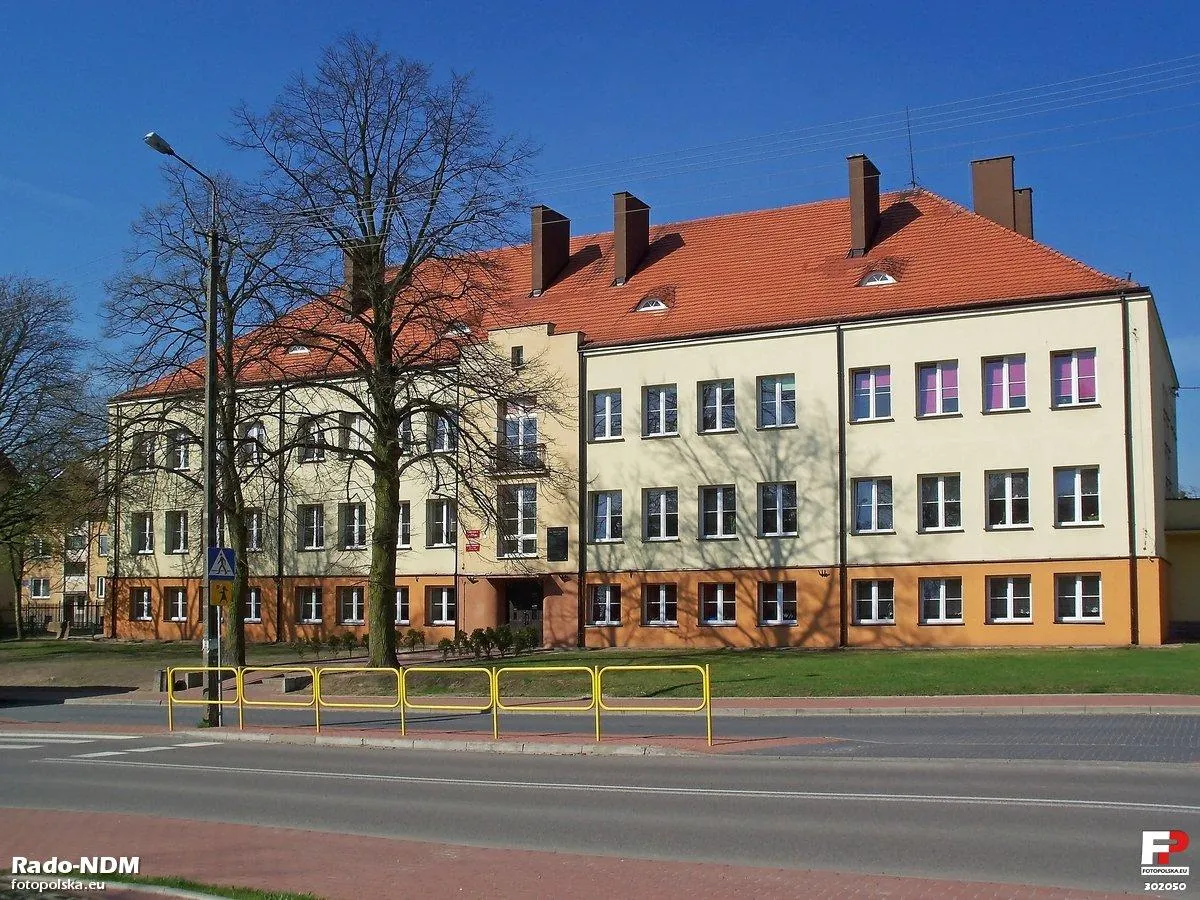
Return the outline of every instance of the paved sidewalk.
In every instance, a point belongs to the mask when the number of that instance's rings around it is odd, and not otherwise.
[[[21,809],[0,814],[0,843],[10,855],[69,858],[87,855],[140,856],[142,875],[183,877],[206,883],[311,893],[328,900],[360,900],[364,897],[420,896],[426,900],[468,897],[538,898],[571,896],[572,900],[610,900],[636,887],[635,896],[663,900],[752,896],[764,900],[804,897],[819,900],[875,898],[893,900],[1075,900],[1113,898],[1125,895],[1067,889],[797,869],[771,869],[712,863],[641,860],[538,851],[470,847],[377,837],[132,815]]]

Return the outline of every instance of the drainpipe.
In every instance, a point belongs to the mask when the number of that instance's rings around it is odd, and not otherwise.
[[[586,646],[585,630],[586,586],[586,489],[588,434],[588,402],[586,360],[581,348],[578,348],[578,388],[577,395],[579,399],[578,415],[579,419],[578,440],[578,518],[577,527],[578,563],[577,586],[577,646],[582,649]]]
[[[109,594],[110,616],[109,636],[115,640],[117,636],[117,598],[119,591],[120,556],[121,488],[123,480],[120,473],[121,448],[122,444],[121,409],[118,404],[115,409],[116,416],[115,429],[115,447],[112,462],[114,494],[112,540],[110,545],[111,575],[107,589]]]
[[[1135,494],[1133,448],[1133,429],[1130,320],[1128,297],[1123,292],[1120,296],[1122,324],[1122,347],[1124,424],[1125,428],[1125,465],[1128,533],[1130,617],[1130,644],[1135,645],[1140,643],[1139,602],[1139,589],[1137,573],[1137,524],[1135,510]]]
[[[286,444],[285,427],[285,408],[286,386],[280,382],[277,475],[277,523],[275,589],[275,632],[274,643],[283,642],[283,578],[285,507],[286,454],[283,449]]]
[[[838,441],[838,480],[837,484],[838,498],[837,502],[838,524],[838,586],[839,608],[839,646],[844,648],[849,646],[848,624],[848,581],[847,556],[848,550],[847,527],[847,509],[846,424],[847,420],[844,339],[843,325],[837,324],[836,337]]]

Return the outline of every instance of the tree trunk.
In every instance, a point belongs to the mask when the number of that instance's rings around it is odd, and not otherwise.
[[[394,667],[398,665],[396,655],[395,602],[396,554],[398,524],[399,478],[393,465],[376,470],[374,480],[374,520],[371,542],[371,566],[367,595],[369,647],[369,667]]]
[[[23,609],[21,591],[21,577],[23,570],[23,554],[18,559],[10,547],[8,552],[11,577],[14,589],[13,601],[14,623],[17,641],[25,640],[24,627],[22,619]]]

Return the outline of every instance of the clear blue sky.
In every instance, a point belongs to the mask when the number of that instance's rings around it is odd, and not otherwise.
[[[386,2],[382,3],[158,2],[44,2],[6,5],[4,53],[0,55],[0,117],[7,135],[0,152],[0,270],[55,279],[71,287],[79,300],[81,333],[94,337],[103,281],[115,271],[137,210],[162,198],[157,159],[139,139],[155,129],[200,166],[246,174],[246,162],[221,142],[233,103],[265,108],[291,73],[311,65],[322,46],[344,31],[354,29],[441,70],[471,70],[492,98],[500,127],[527,135],[542,147],[538,198],[571,216],[577,233],[609,228],[613,190],[631,189],[652,205],[655,222],[845,195],[844,155],[866,151],[883,170],[885,189],[908,181],[906,143],[887,118],[772,139],[767,136],[914,108],[917,178],[932,190],[969,204],[968,160],[1013,152],[1019,182],[1035,188],[1035,227],[1038,238],[1105,271],[1133,276],[1154,289],[1183,385],[1200,385],[1200,310],[1194,273],[1200,185],[1195,169],[1200,128],[1200,57],[1156,68],[1152,65],[1196,54],[1200,4],[1119,2],[971,4],[958,2],[805,4],[792,2],[582,3]],[[1200,390],[1181,394],[1181,482],[1200,489]],[[922,107],[1056,83],[973,120],[961,118],[978,104],[925,112]],[[1064,80],[1150,65],[1120,90],[1101,80],[1089,84],[1087,99]],[[744,141],[706,154],[698,147]]]

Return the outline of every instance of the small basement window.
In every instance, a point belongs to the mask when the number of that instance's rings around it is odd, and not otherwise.
[[[664,311],[668,309],[666,302],[659,298],[655,297],[645,297],[639,302],[635,308],[636,312],[655,311]]]
[[[893,276],[885,272],[879,271],[873,271],[864,276],[859,282],[859,286],[877,286],[894,284],[898,282]]]

